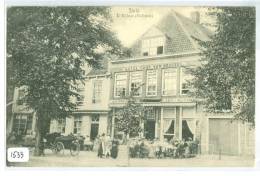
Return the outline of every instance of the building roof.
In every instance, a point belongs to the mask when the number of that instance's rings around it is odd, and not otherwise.
[[[108,69],[108,58],[104,58],[99,62],[100,64],[100,66],[96,68],[94,66],[86,76],[92,76],[103,75],[107,73]]]
[[[157,24],[146,31],[146,33],[153,28],[157,28],[160,31],[166,36],[166,40],[165,53],[163,54],[174,54],[191,52],[198,51],[198,45],[196,41],[196,40],[207,41],[209,40],[211,35],[212,35],[212,32],[200,24],[194,22],[190,19],[174,11],[171,11],[171,12],[162,18]],[[131,49],[133,53],[133,56],[136,57],[141,56],[141,43],[142,37],[146,34],[144,34],[132,45]]]

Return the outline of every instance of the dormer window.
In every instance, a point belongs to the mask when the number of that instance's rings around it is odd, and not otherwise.
[[[164,48],[165,38],[163,37],[157,37],[155,38],[143,39],[142,42],[142,55],[145,56],[151,56],[163,54],[164,50]]]

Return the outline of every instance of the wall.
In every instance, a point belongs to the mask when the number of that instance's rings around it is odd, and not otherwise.
[[[80,111],[85,111],[83,110],[92,111],[109,111],[109,107],[108,106],[109,102],[110,86],[110,79],[109,77],[101,76],[103,77],[98,77],[87,79],[85,83],[85,88],[83,94],[85,98],[84,99],[84,103],[83,105],[78,107]],[[96,80],[101,80],[102,82],[102,89],[101,98],[101,102],[97,103],[93,103],[92,101],[93,95],[93,82]]]
[[[199,64],[199,56],[195,55],[191,56],[187,56],[169,57],[164,56],[158,57],[138,59],[132,59],[134,60],[129,59],[128,61],[119,61],[111,62],[110,66],[112,78],[111,81],[111,88],[110,86],[111,91],[110,95],[111,99],[121,99],[119,98],[114,97],[114,83],[115,73],[120,72],[127,72],[128,74],[128,79],[126,80],[129,80],[129,73],[133,71],[143,71],[143,81],[144,85],[142,87],[142,94],[141,98],[145,97],[154,99],[157,98],[161,98],[162,94],[162,70],[168,68],[177,68],[177,80],[176,84],[177,93],[175,97],[180,95],[180,67],[183,66],[195,66]],[[149,96],[151,97],[146,96],[146,71],[149,70],[157,70],[157,96]],[[129,93],[129,83],[128,81],[126,92]]]

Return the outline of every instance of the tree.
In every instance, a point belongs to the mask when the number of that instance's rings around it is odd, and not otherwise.
[[[126,104],[119,110],[116,113],[115,121],[117,131],[118,130],[124,132],[128,139],[129,134],[135,136],[144,129],[141,128],[141,124],[144,118],[145,108],[139,103],[137,101],[133,96],[134,95],[134,91],[132,91],[128,97],[124,97],[126,100]]]
[[[125,136],[126,136],[127,150],[127,158],[128,164],[129,166],[130,159],[129,148],[129,144],[128,142],[129,136],[136,136],[141,132],[143,131],[141,124],[142,123],[144,119],[145,109],[134,97],[134,96],[139,89],[140,89],[143,84],[138,86],[131,91],[129,96],[120,96],[125,99],[126,99],[126,104],[118,111],[116,113],[115,119],[116,129],[120,131],[124,132]]]
[[[35,154],[39,156],[39,145],[43,135],[46,124],[53,118],[64,118],[70,115],[77,107],[76,103],[71,101],[72,97],[77,98],[81,97],[76,91],[78,83],[84,81],[84,65],[88,64],[93,67],[99,67],[98,63],[103,58],[104,53],[117,54],[121,52],[121,46],[114,34],[110,31],[109,24],[111,20],[109,13],[110,9],[102,7],[10,7],[7,12],[7,65],[13,66],[7,70],[9,83],[17,87],[26,86],[26,95],[23,100],[27,106],[33,109],[37,116],[36,129],[36,150]]]
[[[193,71],[195,78],[193,84],[195,88],[195,92],[198,97],[205,99],[205,106],[210,111],[234,110],[236,114],[235,117],[240,119],[254,123],[255,99],[255,8],[249,7],[220,7],[216,8],[211,8],[209,14],[215,17],[216,21],[216,30],[210,41],[203,42],[199,41],[202,52],[202,60],[201,58],[202,65]]]

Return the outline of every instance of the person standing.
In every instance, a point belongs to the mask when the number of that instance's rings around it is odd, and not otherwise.
[[[106,136],[105,137],[105,143],[104,148],[105,146],[105,152],[104,153],[105,157],[110,157],[111,155],[112,142],[110,136],[108,135]]]
[[[99,139],[98,155],[98,157],[102,158],[104,156],[105,144],[104,146],[105,140],[105,134],[103,133]]]
[[[118,149],[119,141],[116,139],[115,138],[112,142],[111,155],[112,158],[116,159],[118,155]]]

